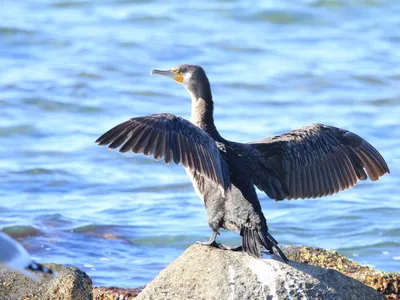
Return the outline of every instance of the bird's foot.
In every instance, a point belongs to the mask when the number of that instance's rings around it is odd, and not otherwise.
[[[225,246],[219,243],[218,243],[214,240],[215,241],[211,241],[203,242],[197,241],[196,244],[204,245],[205,246],[209,246],[225,250],[226,250],[230,249]]]

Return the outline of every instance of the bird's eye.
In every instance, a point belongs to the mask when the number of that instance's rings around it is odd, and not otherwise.
[[[181,74],[181,70],[179,69],[171,69],[171,72],[177,75],[180,75]]]

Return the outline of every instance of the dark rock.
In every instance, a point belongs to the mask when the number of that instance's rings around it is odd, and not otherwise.
[[[46,267],[50,268],[57,273],[55,277],[48,274],[36,274],[41,279],[37,281],[21,274],[17,272],[0,267],[0,299],[4,299],[11,300],[15,299],[44,300],[89,300],[93,299],[92,288],[92,281],[85,273],[76,268],[57,264],[45,264]]]
[[[150,299],[176,300],[183,299],[247,299],[251,300],[280,299],[353,299],[357,300],[362,299],[385,299],[378,292],[356,280],[331,269],[324,269],[316,266],[293,262],[288,265],[271,257],[263,260],[254,258],[242,252],[234,252],[198,245],[193,245],[158,275],[136,298],[137,300]]]

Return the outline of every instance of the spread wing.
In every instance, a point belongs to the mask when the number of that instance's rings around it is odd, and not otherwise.
[[[275,170],[280,176],[287,190],[277,194],[276,200],[320,197],[333,194],[354,186],[358,181],[367,179],[367,174],[373,182],[390,171],[384,159],[378,151],[366,141],[354,133],[335,127],[318,124],[305,127],[278,136],[248,143],[255,157],[262,156],[264,163]],[[257,176],[253,181],[262,191],[264,182],[255,171],[253,177]]]
[[[153,115],[133,118],[118,125],[108,131],[95,141],[101,145],[109,145],[108,148],[114,149],[122,145],[119,151],[123,153],[130,151],[147,155],[153,155],[156,160],[164,159],[165,163],[169,164],[171,161],[189,168],[201,174],[215,182],[226,190],[230,187],[230,181],[229,172],[226,167],[221,161],[222,157],[214,139],[201,129],[190,122],[184,119],[171,114],[155,114]]]

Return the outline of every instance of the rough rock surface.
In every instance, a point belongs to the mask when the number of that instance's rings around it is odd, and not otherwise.
[[[16,272],[0,267],[0,299],[15,300],[13,299],[36,300],[90,300],[93,298],[92,289],[92,281],[85,273],[74,267],[65,266],[57,264],[45,264],[46,267],[50,268],[58,274],[54,277],[48,274],[38,274],[41,280],[37,281]]]
[[[288,258],[297,262],[306,263],[324,268],[328,268],[336,270],[346,275],[358,280],[366,285],[370,286],[391,300],[400,299],[400,273],[384,272],[377,270],[375,270],[367,266],[363,266],[355,262],[340,254],[336,251],[332,251],[318,248],[303,246],[283,246],[281,247],[288,257]]]
[[[262,260],[253,258],[242,252],[232,252],[199,245],[193,245],[185,251],[182,255],[159,274],[135,299],[139,300],[148,299],[172,299],[176,300],[183,299],[237,299],[262,300],[269,299],[273,300],[278,299],[353,299],[385,299],[378,292],[356,280],[330,269],[325,269],[311,265],[293,262],[289,266],[272,257]]]
[[[138,294],[142,291],[144,287],[134,288],[133,289],[129,288],[107,287],[94,287],[93,292],[94,300],[131,300],[136,298]]]

